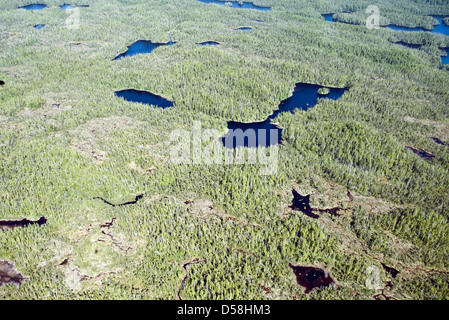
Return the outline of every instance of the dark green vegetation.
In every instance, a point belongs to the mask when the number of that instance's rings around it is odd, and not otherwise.
[[[5,84],[0,87],[0,220],[47,219],[46,224],[0,230],[0,259],[27,279],[20,283],[0,286],[0,299],[376,299],[449,299],[449,223],[449,69],[442,68],[439,47],[449,47],[449,37],[423,32],[406,33],[324,21],[321,13],[346,11],[364,18],[368,1],[333,0],[257,0],[254,5],[271,6],[271,11],[241,10],[189,0],[170,1],[118,0],[80,1],[80,29],[67,29],[65,22],[70,15],[59,8],[65,1],[40,1],[49,7],[35,12],[20,9],[27,1],[0,0],[0,78]],[[193,121],[201,121],[202,129],[216,129],[225,135],[227,121],[247,122],[266,119],[298,82],[350,88],[339,101],[322,100],[311,110],[280,114],[275,120],[284,130],[276,174],[260,176],[260,164],[174,164],[170,162],[170,133],[176,129],[192,130]],[[395,24],[427,27],[433,23],[430,14],[449,15],[449,7],[446,0],[378,0],[381,14]],[[336,283],[307,292],[297,284],[291,265],[326,269]],[[127,88],[148,91],[173,101],[175,106],[165,109],[118,99],[113,92]],[[160,47],[149,53],[112,61],[115,56],[140,39],[164,44],[171,33],[176,45]],[[293,191],[307,198],[316,218],[292,207]],[[391,43],[400,41],[424,45],[413,50]],[[434,157],[423,158],[407,147],[425,151]],[[213,38],[220,46],[196,45]],[[252,26],[249,32],[234,32],[238,26]],[[379,286],[366,285],[375,275]],[[32,27],[39,23],[46,23],[42,31]]]

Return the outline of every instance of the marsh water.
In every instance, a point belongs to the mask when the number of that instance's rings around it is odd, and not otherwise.
[[[282,101],[281,102],[278,109],[273,112],[265,121],[246,123],[232,121],[228,122],[228,133],[222,139],[222,143],[226,148],[249,147],[264,147],[276,145],[281,142],[282,130],[275,125],[272,121],[282,112],[292,112],[297,109],[302,110],[307,110],[315,106],[320,98],[336,100],[340,98],[347,90],[347,88],[329,88],[330,92],[326,95],[319,94],[318,90],[325,87],[320,85],[303,83],[297,83],[294,89],[292,96]]]
[[[268,11],[272,8],[268,7],[257,6],[250,2],[241,2],[241,4],[238,2],[225,1],[209,0],[197,0],[204,3],[212,3],[224,6],[226,6],[226,3],[230,3],[232,4],[232,8],[241,9],[254,9],[264,11]]]
[[[128,45],[128,50],[123,53],[120,54],[112,60],[118,60],[122,58],[127,57],[133,56],[139,54],[151,53],[153,50],[161,46],[174,44],[170,37],[170,41],[166,43],[154,43],[148,40],[139,40],[133,43],[129,46]]]
[[[48,7],[44,4],[29,4],[31,5],[27,5],[19,7],[20,9],[31,10],[40,10]]]
[[[120,97],[127,101],[141,103],[150,105],[154,105],[164,109],[173,106],[173,102],[147,91],[142,91],[131,89],[127,89],[115,92],[116,96]]]

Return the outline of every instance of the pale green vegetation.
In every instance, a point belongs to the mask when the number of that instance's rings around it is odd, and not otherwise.
[[[449,47],[449,37],[423,32],[409,34],[388,29],[370,30],[361,25],[325,22],[320,13],[352,11],[355,17],[364,17],[368,1],[332,0],[257,0],[253,4],[272,7],[271,11],[240,10],[188,0],[105,0],[76,2],[90,7],[80,8],[80,29],[67,30],[65,20],[70,16],[58,7],[67,1],[39,0],[50,8],[31,12],[15,8],[31,2],[0,0],[0,79],[6,83],[0,87],[0,219],[47,217],[47,225],[0,230],[0,259],[11,261],[24,276],[30,277],[21,284],[0,286],[0,299],[178,299],[178,294],[185,299],[371,299],[380,292],[366,287],[367,267],[377,266],[382,287],[390,280],[394,288],[383,293],[397,299],[449,299],[449,146],[435,143],[430,137],[449,142],[449,71],[441,66],[439,47]],[[170,133],[176,129],[191,130],[194,121],[201,121],[203,129],[216,129],[225,134],[227,121],[253,121],[267,118],[291,92],[298,81],[350,89],[339,101],[323,100],[307,112],[283,113],[276,120],[284,130],[277,173],[266,176],[259,175],[260,164],[226,165],[170,164]],[[378,1],[381,13],[393,23],[408,23],[425,27],[434,23],[428,14],[449,15],[447,1],[403,0]],[[307,293],[297,284],[288,263],[325,265],[339,284]],[[146,90],[174,101],[173,108],[162,109],[117,98],[113,91],[127,89]],[[290,208],[293,188],[303,195],[311,194],[312,208],[330,208],[342,205],[338,218],[323,212],[317,220]],[[167,42],[171,33],[176,45],[158,47],[152,53],[111,61],[137,39]],[[420,148],[435,156],[428,162],[404,146]],[[418,51],[391,43],[398,41],[424,44]],[[253,27],[249,33],[232,31],[241,24]],[[189,275],[180,289],[185,272],[183,265],[196,257],[198,261],[185,267]],[[196,45],[211,38],[221,46]],[[381,264],[400,271],[394,278]],[[39,31],[32,27],[40,22],[47,25]],[[348,203],[347,190],[355,197]]]

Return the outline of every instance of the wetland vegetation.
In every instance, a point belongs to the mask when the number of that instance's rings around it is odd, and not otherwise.
[[[443,300],[449,298],[449,66],[442,63],[442,50],[449,47],[449,37],[441,33],[395,31],[389,28],[366,29],[366,2],[357,0],[255,0],[251,4],[271,10],[239,9],[193,0],[79,0],[71,4],[80,8],[79,28],[67,28],[68,11],[61,10],[62,0],[42,0],[45,10],[19,10],[32,2],[23,0],[0,0],[0,223],[17,226],[0,228],[0,300],[230,299],[296,299],[305,300],[356,299]],[[214,130],[225,137],[231,122],[251,125],[260,121],[279,130],[281,142],[264,147],[279,156],[277,172],[260,175],[261,163],[174,163],[169,156],[176,141],[169,139],[175,130],[184,130],[188,139],[197,134],[190,129],[199,121],[204,130]],[[439,22],[431,16],[449,17],[449,7],[446,0],[378,0],[381,23],[430,30]],[[112,59],[140,39],[160,45],[150,53]],[[297,89],[305,103],[287,105],[297,83],[310,85],[311,97]],[[334,19],[345,23],[327,22],[321,14],[334,13]],[[219,143],[218,154],[237,152]],[[236,32],[235,27],[253,25],[250,32]],[[210,39],[221,44],[214,47],[198,45]],[[207,149],[211,141],[204,136],[198,144]],[[32,27],[41,23],[48,25],[39,32]],[[127,89],[137,99],[120,96]],[[366,286],[373,275],[377,286]],[[172,35],[177,45],[165,45]],[[420,46],[416,48],[404,47],[401,43]]]

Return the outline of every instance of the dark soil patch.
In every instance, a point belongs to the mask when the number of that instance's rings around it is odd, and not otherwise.
[[[296,277],[296,282],[301,286],[306,287],[305,293],[311,292],[314,288],[328,286],[336,282],[334,280],[331,276],[327,270],[316,267],[310,266],[302,266],[300,265],[296,266],[289,263],[289,267],[291,267]]]
[[[18,227],[26,227],[30,225],[36,224],[41,225],[46,224],[47,220],[45,217],[40,217],[38,220],[34,221],[25,218],[21,220],[0,220],[0,229],[10,229]]]

